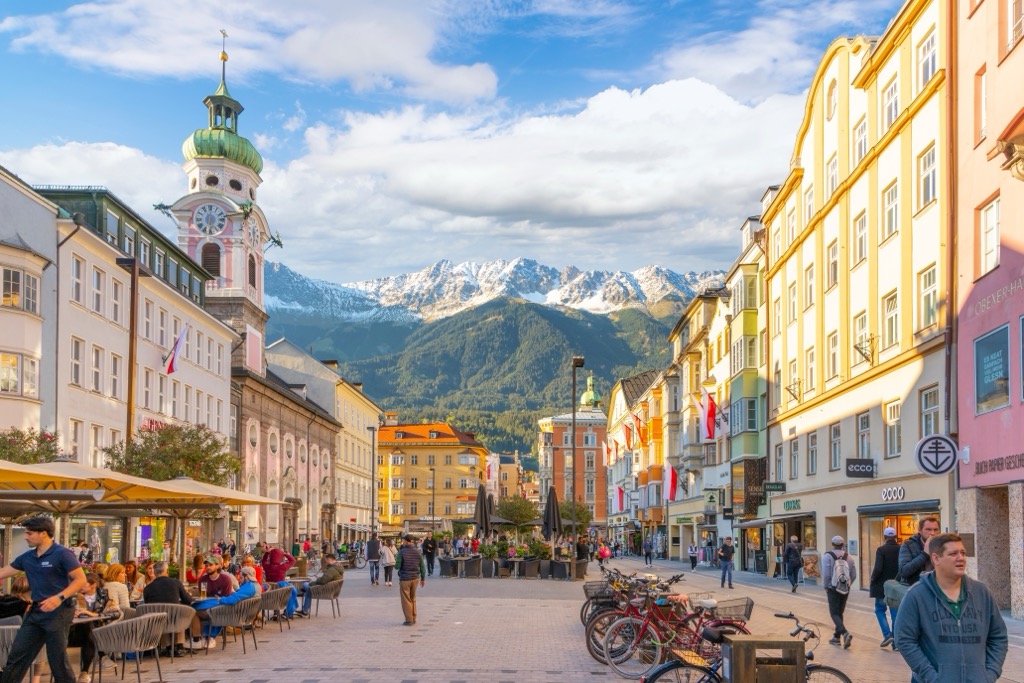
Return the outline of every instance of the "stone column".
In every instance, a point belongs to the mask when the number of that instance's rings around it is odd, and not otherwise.
[[[1024,556],[1024,482],[1017,481],[1009,484],[1007,488],[1008,508],[1008,556],[1006,560],[1009,570],[1007,586],[1010,593],[1010,607],[1012,615],[1015,619],[1024,618]]]

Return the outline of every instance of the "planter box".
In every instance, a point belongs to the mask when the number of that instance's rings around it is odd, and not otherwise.
[[[493,578],[496,574],[495,565],[495,561],[491,559],[485,558],[482,561],[482,576],[485,578]]]
[[[541,559],[540,562],[539,573],[539,577],[543,579],[547,579],[551,577],[551,561],[546,559]]]

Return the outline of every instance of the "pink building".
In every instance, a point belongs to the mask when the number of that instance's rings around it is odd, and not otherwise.
[[[956,269],[958,438],[962,449],[969,449],[969,463],[960,463],[956,529],[974,543],[968,571],[988,585],[1004,608],[1009,607],[1017,618],[1024,617],[1024,490],[1024,375],[1022,361],[1024,330],[1024,89],[1024,25],[1021,0],[956,0],[956,43],[954,67],[956,107],[952,124],[955,158],[955,217]]]

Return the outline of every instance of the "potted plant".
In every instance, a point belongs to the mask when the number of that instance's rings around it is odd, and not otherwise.
[[[482,574],[484,578],[492,578],[497,574],[495,560],[498,555],[498,549],[497,545],[491,544],[480,544],[479,551],[483,558],[482,565]]]
[[[530,554],[539,558],[539,576],[542,578],[549,578],[551,573],[551,562],[550,564],[551,550],[550,545],[541,539],[529,539]]]

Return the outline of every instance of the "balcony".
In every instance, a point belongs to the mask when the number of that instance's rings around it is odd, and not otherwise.
[[[702,444],[692,443],[683,446],[682,461],[685,464],[691,461],[698,463],[702,463],[704,459],[704,449]]]

